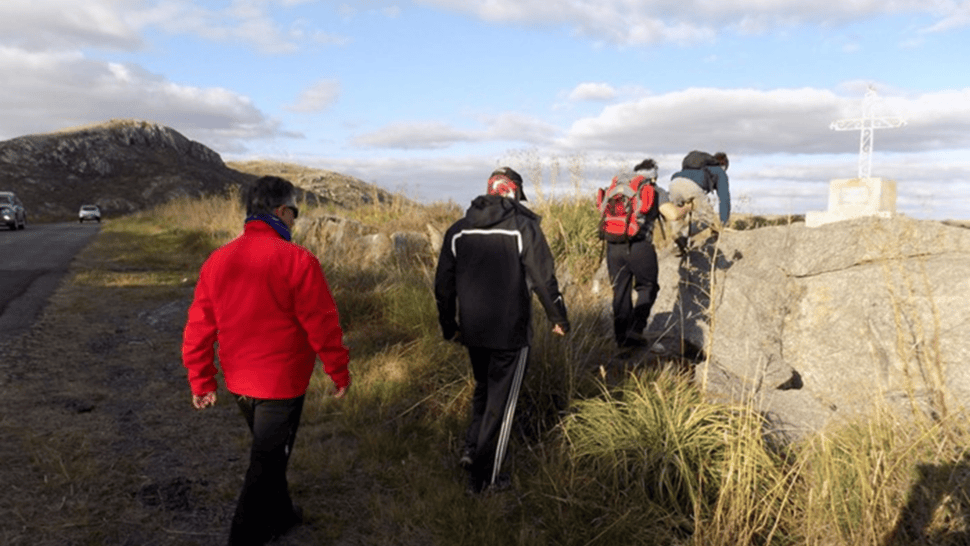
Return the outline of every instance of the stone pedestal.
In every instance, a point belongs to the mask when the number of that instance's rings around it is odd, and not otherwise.
[[[890,217],[895,214],[896,192],[896,182],[879,178],[855,178],[853,179],[833,179],[830,183],[828,206],[828,211],[810,211],[806,213],[805,222],[807,227],[816,227],[824,224],[866,216]]]

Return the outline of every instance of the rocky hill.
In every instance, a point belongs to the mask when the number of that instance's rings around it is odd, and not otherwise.
[[[349,208],[375,199],[386,201],[394,198],[391,194],[363,181],[328,171],[271,162],[249,162],[228,166],[216,152],[168,127],[139,120],[112,120],[104,123],[45,134],[24,136],[0,142],[0,191],[15,191],[24,203],[31,221],[46,220],[73,220],[81,203],[98,204],[106,216],[128,213],[151,207],[179,196],[196,196],[225,193],[230,187],[238,187],[264,174],[276,174],[289,179],[306,191],[304,199]]]
[[[254,176],[274,175],[283,177],[307,193],[308,198],[313,198],[344,208],[350,208],[375,202],[386,203],[405,198],[391,193],[371,184],[350,176],[323,169],[311,168],[295,164],[264,160],[262,161],[228,162],[229,167],[243,173]]]

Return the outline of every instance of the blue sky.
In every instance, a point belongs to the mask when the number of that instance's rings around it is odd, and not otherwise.
[[[906,127],[875,131],[872,174],[898,182],[898,211],[920,218],[969,218],[970,178],[970,0],[852,0],[810,3],[798,0],[441,0],[344,2],[324,0],[4,0],[0,5],[0,72],[6,84],[0,100],[0,140],[122,118],[142,119],[167,125],[217,151],[227,160],[266,159],[294,162],[349,174],[423,201],[452,200],[463,204],[482,191],[489,171],[505,163],[526,175],[529,196],[589,191],[646,156],[658,159],[663,182],[691,149],[728,152],[735,210],[757,213],[802,213],[826,208],[829,179],[856,176],[860,133],[831,131],[832,120],[859,117],[865,90],[872,85],[879,94],[878,114],[905,118]]]

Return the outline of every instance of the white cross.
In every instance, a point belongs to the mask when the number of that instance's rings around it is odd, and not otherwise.
[[[862,118],[840,120],[832,122],[830,128],[837,131],[856,130],[861,130],[860,141],[860,153],[858,165],[858,179],[870,179],[872,159],[873,135],[874,129],[897,128],[906,124],[906,120],[896,117],[888,117],[878,118],[874,117],[873,105],[876,100],[876,93],[874,88],[870,85],[863,99]]]

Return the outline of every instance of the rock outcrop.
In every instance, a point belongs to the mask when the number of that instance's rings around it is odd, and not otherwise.
[[[905,414],[916,410],[938,416],[970,404],[970,229],[898,217],[890,219],[864,218],[807,229],[804,224],[727,232],[678,259],[669,250],[660,252],[661,290],[647,331],[697,358],[696,378],[711,393],[750,401],[763,410],[776,432],[794,439],[838,420],[858,416],[884,405]]]
[[[357,221],[337,216],[324,214],[311,218],[298,220],[296,240],[301,244],[310,248],[319,250],[322,258],[328,258],[342,263],[353,259],[353,264],[359,267],[403,266],[408,267],[418,262],[431,267],[435,262],[440,244],[441,235],[429,223],[426,233],[411,231],[397,231],[388,235]]]
[[[242,172],[257,176],[274,175],[285,178],[304,190],[319,197],[326,202],[331,202],[339,207],[352,208],[362,205],[379,203],[387,205],[398,203],[413,204],[400,195],[396,195],[374,185],[351,176],[324,169],[309,168],[301,165],[265,160],[255,160],[240,162],[227,162],[229,167]]]

